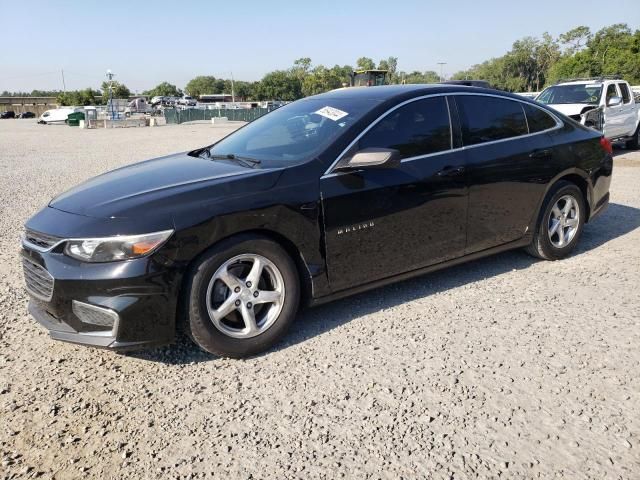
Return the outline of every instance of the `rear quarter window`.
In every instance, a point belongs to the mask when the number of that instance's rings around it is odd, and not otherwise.
[[[461,120],[464,145],[473,145],[520,136],[528,133],[527,123],[521,102],[494,97],[470,95],[455,96]]]
[[[554,128],[557,124],[554,118],[540,108],[535,107],[535,106],[523,103],[522,105],[525,111],[529,129],[529,133],[535,133]]]

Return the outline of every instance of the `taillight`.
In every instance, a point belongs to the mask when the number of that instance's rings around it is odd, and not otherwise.
[[[613,154],[613,150],[612,143],[604,136],[600,138],[600,144],[603,149],[604,150],[609,154]]]

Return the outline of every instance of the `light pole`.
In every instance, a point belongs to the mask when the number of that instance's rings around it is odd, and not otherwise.
[[[444,81],[443,72],[443,66],[447,64],[446,62],[439,62],[436,64],[440,65],[440,82],[442,82]]]
[[[114,76],[115,76],[109,68],[106,73],[106,75],[109,81],[108,86],[109,92],[108,105],[111,111],[111,120],[115,120],[115,111],[113,101],[113,82],[112,80]]]

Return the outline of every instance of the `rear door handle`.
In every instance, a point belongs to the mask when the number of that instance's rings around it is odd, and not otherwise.
[[[448,177],[460,175],[464,173],[465,171],[465,167],[463,166],[456,167],[449,166],[445,167],[441,170],[437,172],[437,176],[442,177]]]
[[[538,159],[547,158],[551,157],[551,151],[548,149],[542,149],[540,150],[536,150],[531,153],[530,153],[529,157],[533,159]]]

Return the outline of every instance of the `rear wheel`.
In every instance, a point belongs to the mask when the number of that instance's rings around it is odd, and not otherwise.
[[[299,301],[299,280],[294,262],[278,244],[262,237],[244,236],[227,240],[213,249],[195,268],[188,281],[188,296],[187,329],[192,339],[204,350],[218,355],[238,358],[253,355],[266,350],[282,338],[295,317]]]
[[[634,135],[630,140],[625,143],[625,147],[628,149],[633,150],[637,150],[640,146],[640,125],[639,125],[636,130],[635,134]]]
[[[527,250],[531,255],[548,260],[557,260],[566,257],[575,247],[582,232],[586,217],[586,210],[584,197],[581,190],[574,184],[563,181],[557,184],[548,196],[533,239]]]

